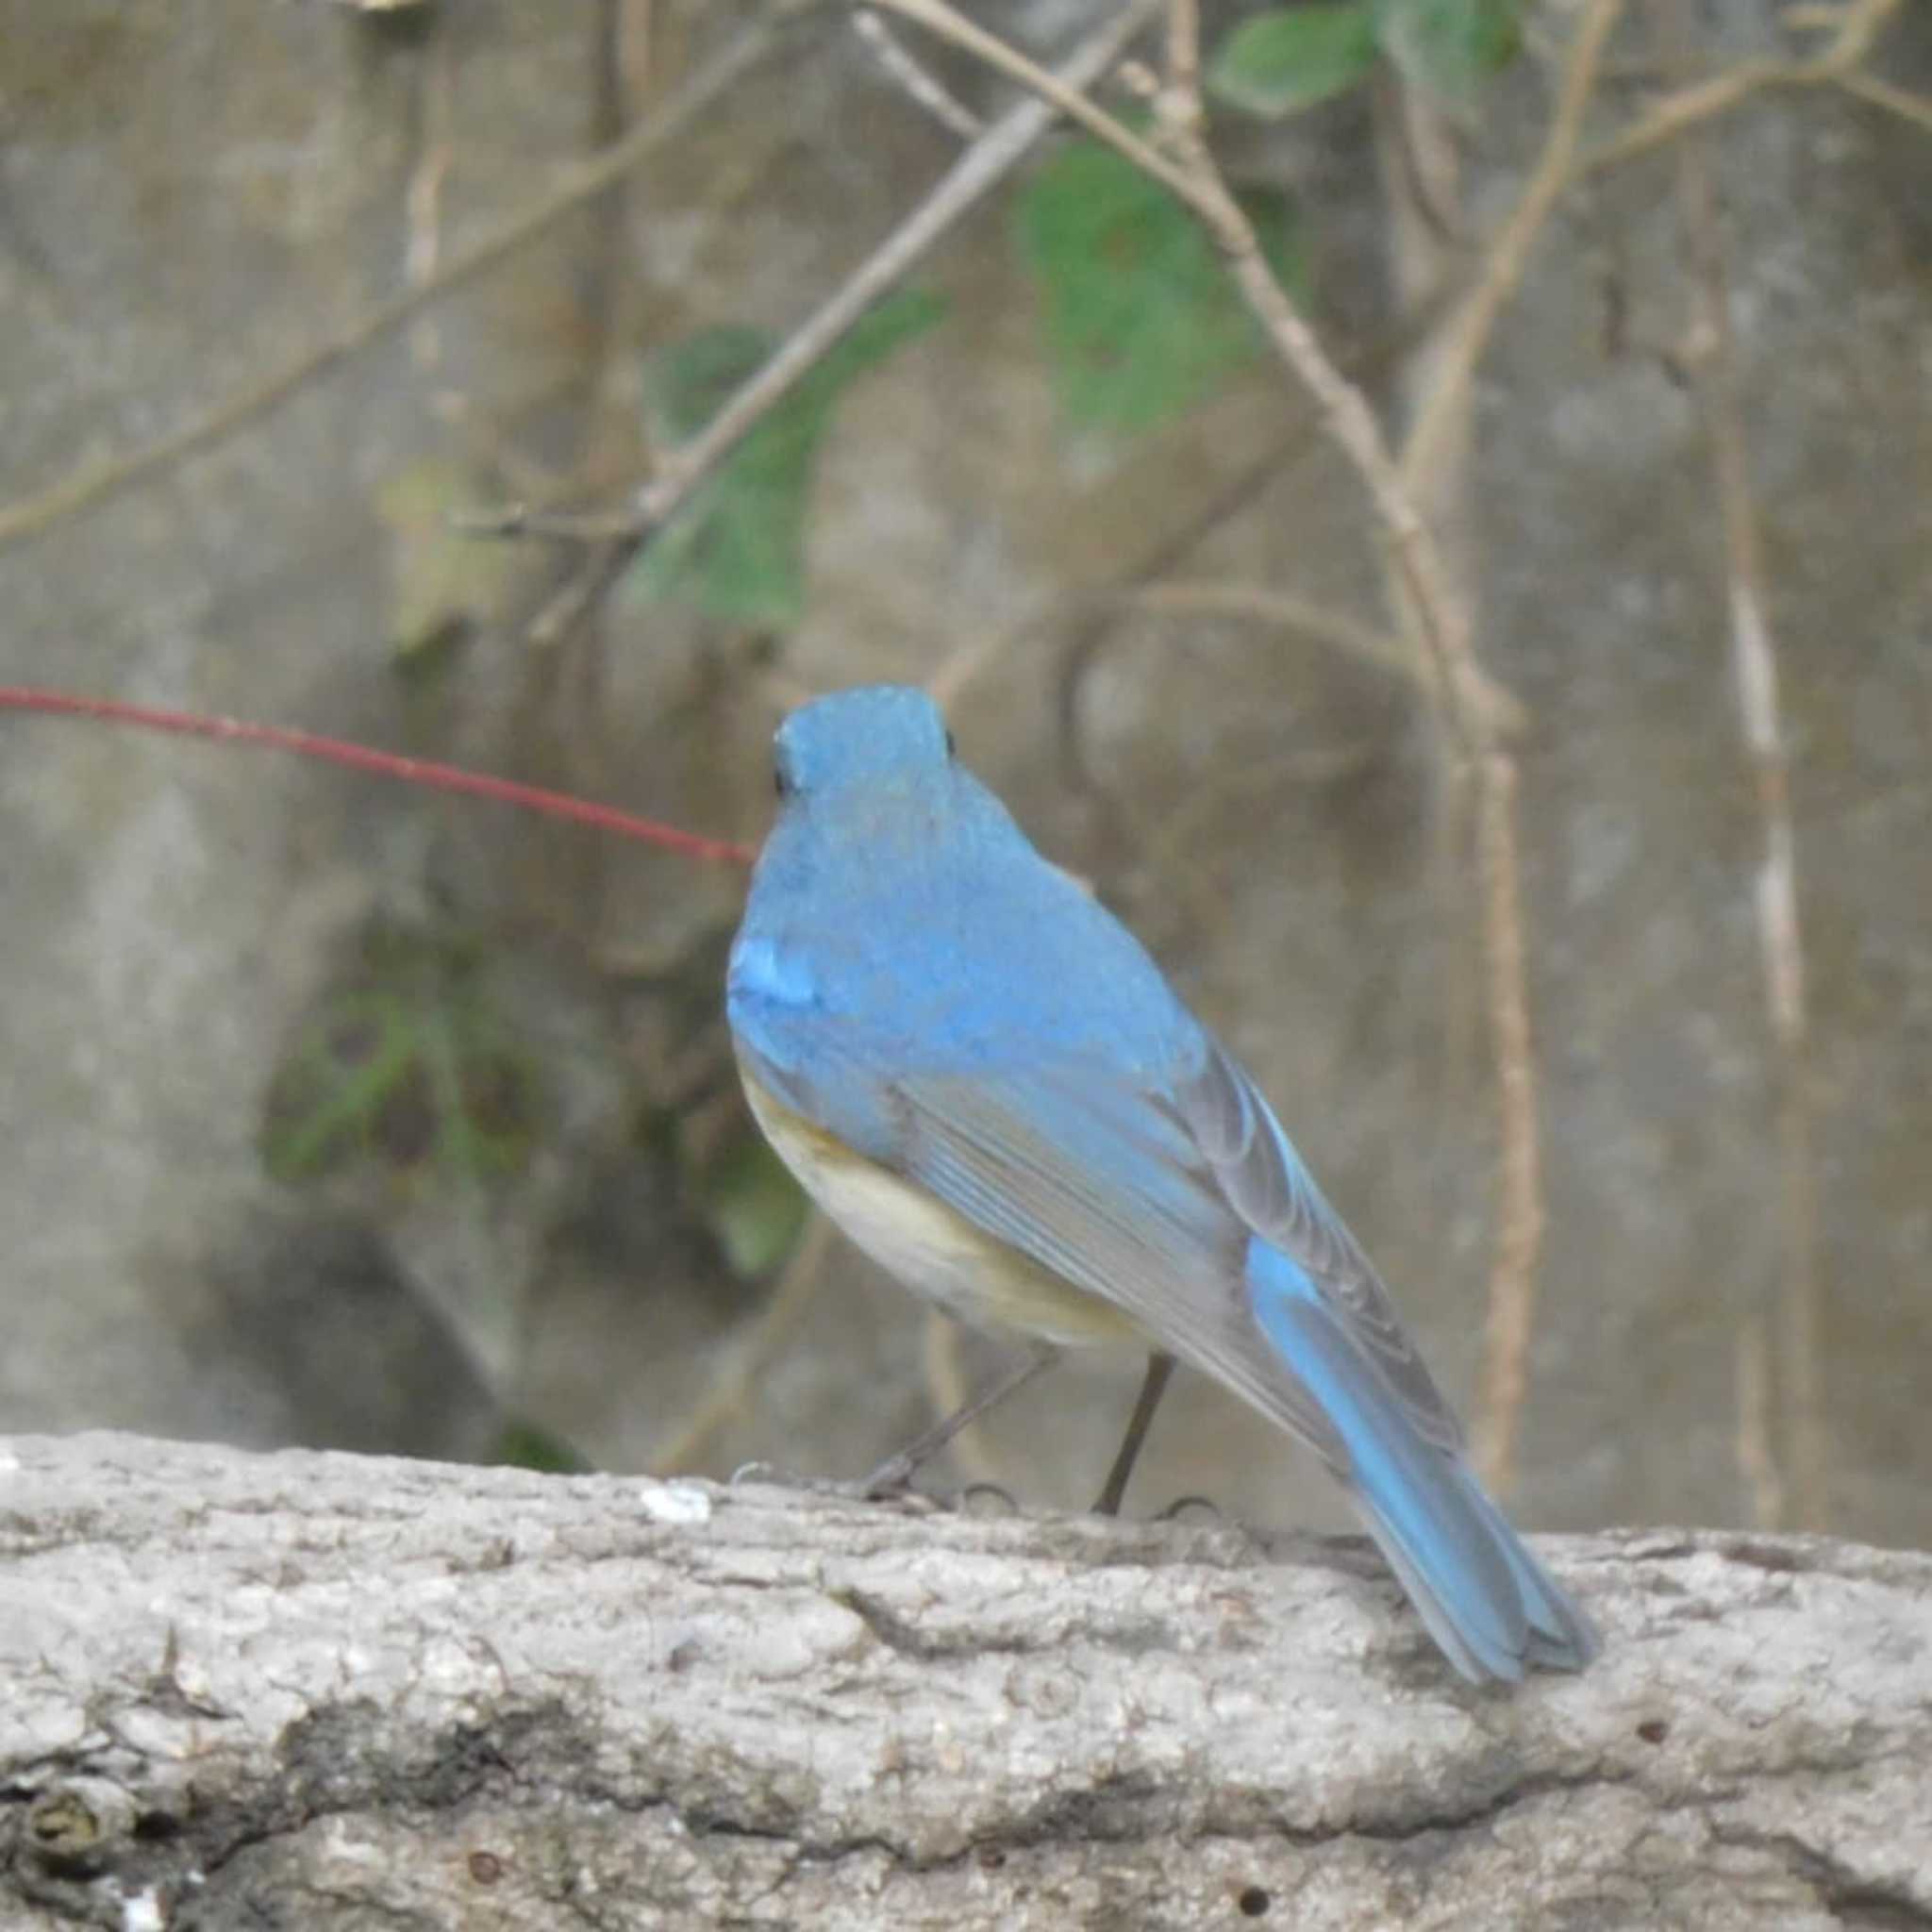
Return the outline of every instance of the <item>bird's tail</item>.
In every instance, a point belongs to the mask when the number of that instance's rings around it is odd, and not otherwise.
[[[1322,1412],[1343,1452],[1341,1474],[1358,1510],[1437,1642],[1460,1674],[1474,1681],[1520,1679],[1529,1665],[1579,1670],[1597,1653],[1601,1642],[1591,1623],[1527,1548],[1485,1490],[1460,1448],[1445,1448],[1424,1437],[1398,1391],[1318,1299],[1291,1292],[1257,1294],[1254,1307],[1261,1326]]]
[[[1350,1486],[1352,1498],[1431,1633],[1460,1674],[1474,1681],[1519,1679],[1530,1665],[1579,1671],[1597,1654],[1602,1642],[1592,1624],[1526,1546],[1459,1452],[1451,1458],[1424,1444],[1436,1468],[1395,1489],[1371,1489],[1357,1477]]]

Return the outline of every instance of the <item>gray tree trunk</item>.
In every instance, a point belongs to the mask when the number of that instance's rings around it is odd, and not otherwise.
[[[1474,1691],[1452,1676],[1364,1546],[1196,1524],[1116,1523],[860,1504],[815,1492],[223,1449],[98,1435],[0,1440],[0,1926],[533,1928],[734,1925],[876,1927],[1932,1926],[1932,1558],[1818,1540],[1650,1530],[1557,1541],[1555,1562],[1606,1629],[1606,1657],[1582,1678],[1540,1677],[1512,1694]]]

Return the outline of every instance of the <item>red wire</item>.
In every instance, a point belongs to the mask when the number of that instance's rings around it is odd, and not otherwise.
[[[702,859],[749,864],[755,854],[740,842],[707,838],[614,808],[548,790],[471,772],[456,766],[382,752],[364,745],[301,731],[224,717],[177,711],[35,688],[0,686],[0,708],[88,718],[180,735],[271,747],[378,775],[508,804],[608,831]]]

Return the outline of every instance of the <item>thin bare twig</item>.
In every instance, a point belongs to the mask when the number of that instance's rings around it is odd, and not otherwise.
[[[1829,11],[1837,29],[1829,45],[1819,55],[1805,61],[1747,60],[1672,92],[1630,126],[1584,158],[1582,172],[1593,172],[1618,165],[1677,138],[1699,124],[1729,110],[1759,93],[1775,88],[1838,85],[1873,100],[1893,92],[1856,75],[1883,27],[1898,8],[1899,0],[1848,0]],[[1906,107],[1890,98],[1878,102],[1918,120],[1920,104],[1901,95]]]
[[[1457,258],[1457,237],[1466,232],[1458,146],[1439,108],[1393,73],[1384,73],[1374,86],[1375,126],[1384,184],[1391,284],[1405,301],[1439,285]],[[1474,418],[1474,393],[1469,384],[1438,385],[1447,341],[1446,331],[1432,331],[1417,344],[1403,373],[1399,392],[1409,408],[1434,392],[1444,406],[1426,462],[1405,477],[1410,496],[1436,534],[1452,589],[1474,632],[1479,579],[1469,475]],[[1468,762],[1452,757],[1444,761],[1431,825],[1432,876],[1441,931],[1459,937],[1471,904],[1465,873],[1474,854],[1474,804]],[[1444,1092],[1465,1093],[1477,1066],[1486,974],[1469,975],[1463,947],[1455,944],[1440,981],[1441,1024],[1436,1036]],[[1492,1419],[1515,1414],[1516,1394],[1496,1365],[1523,1359],[1512,1337],[1528,1329],[1523,1322],[1505,1332],[1498,1320],[1507,1307],[1498,1291],[1518,1281],[1491,1267],[1483,1400],[1474,1419],[1478,1441],[1507,1441],[1514,1429],[1497,1429]],[[1418,658],[1418,617],[1399,583],[1391,586],[1410,656]],[[1488,958],[1478,918],[1476,963]]]
[[[1471,620],[1363,396],[1342,377],[1270,273],[1251,224],[1217,172],[1200,131],[1198,101],[1171,118],[1173,138],[1238,282],[1278,351],[1314,395],[1327,427],[1365,485],[1391,545],[1404,594],[1436,673],[1458,751],[1470,768],[1475,791],[1477,849],[1488,998],[1500,1123],[1496,1246],[1491,1268],[1490,1376],[1483,1410],[1490,1427],[1475,1448],[1489,1479],[1503,1485],[1508,1476],[1527,1341],[1522,1331],[1533,1309],[1535,1275],[1544,1227],[1534,1067],[1523,935],[1513,761],[1502,745],[1474,647]],[[1191,40],[1195,26],[1192,0],[1174,0],[1172,37]],[[1182,47],[1174,71],[1189,73],[1197,65],[1191,48]]]
[[[1436,670],[1457,689],[1451,714],[1462,730],[1487,726],[1486,706],[1466,635],[1456,626],[1431,536],[1409,502],[1367,401],[1341,374],[1273,276],[1251,222],[1224,182],[1198,135],[1199,101],[1191,109],[1196,132],[1188,131],[1189,111],[1168,114],[1170,138],[1181,158],[1172,162],[1084,97],[1074,109],[1064,82],[1017,50],[989,35],[941,0],[875,0],[981,56],[1070,115],[1175,193],[1207,225],[1270,341],[1311,392],[1324,426],[1364,483],[1422,615]]]
[[[1498,1225],[1488,1292],[1482,1381],[1473,1428],[1477,1462],[1491,1482],[1507,1483],[1527,1385],[1536,1313],[1536,1274],[1543,1229],[1540,1139],[1515,830],[1517,776],[1513,762],[1493,742],[1475,753],[1476,797],[1452,787],[1441,818],[1445,881],[1454,876],[1472,814],[1481,896],[1484,991],[1499,1109]],[[1510,214],[1485,250],[1472,289],[1440,338],[1429,343],[1415,384],[1420,395],[1401,463],[1405,488],[1439,534],[1464,625],[1474,626],[1477,574],[1466,476],[1473,378],[1495,325],[1521,282],[1532,246],[1569,183],[1583,123],[1623,0],[1591,0],[1567,50],[1556,106],[1536,163]],[[1401,114],[1408,143],[1439,158],[1437,197],[1450,192],[1452,162],[1423,104],[1404,95],[1386,118]],[[1418,213],[1396,230],[1408,238],[1408,255],[1441,253],[1428,242],[1432,225]],[[1469,1010],[1452,992],[1443,1040],[1452,1056],[1467,1036],[1458,1022]]]
[[[469,520],[468,528],[482,535],[553,535],[607,540],[571,586],[567,622],[574,622],[607,593],[647,541],[767,413],[838,343],[856,322],[1016,166],[1057,119],[1055,106],[1030,98],[1018,103],[960,156],[922,203],[735,393],[698,436],[667,456],[627,513],[573,520],[514,510]],[[1158,9],[1160,0],[1132,0],[1121,12],[1079,44],[1062,64],[1054,84],[1058,94],[1090,86],[1111,67]]]
[[[910,216],[724,405],[700,436],[673,453],[639,498],[636,522],[645,529],[658,527],[689,492],[910,268],[1014,167],[1051,125],[1056,114],[1033,102],[1021,102],[967,149]],[[1156,10],[1158,0],[1132,0],[1117,16],[1083,42],[1058,71],[1050,108],[1067,112],[1067,102],[1085,102],[1080,91],[1103,75]]]
[[[529,644],[544,652],[559,646],[589,618],[608,593],[637,547],[629,536],[606,542],[584,558],[540,608],[525,629]]]
[[[1492,1306],[1527,1307],[1543,1228],[1514,823],[1515,767],[1501,748],[1464,612],[1443,569],[1432,534],[1406,490],[1365,398],[1339,372],[1272,275],[1251,223],[1213,162],[1203,136],[1198,84],[1198,19],[1193,0],[1171,0],[1168,15],[1169,75],[1162,121],[1172,163],[1098,109],[1085,105],[1078,120],[1176,193],[1204,221],[1271,343],[1311,393],[1322,421],[1367,489],[1426,648],[1432,677],[1444,694],[1457,749],[1473,768],[1478,801],[1478,847],[1503,1144],[1499,1172],[1499,1226]],[[941,0],[890,0],[893,9],[921,21],[1051,98],[1059,91],[1026,57],[989,37]],[[1498,1478],[1507,1472],[1507,1436],[1491,1444],[1490,1473]]]
[[[975,140],[984,130],[982,122],[911,56],[874,10],[860,7],[852,17],[853,27],[883,68],[915,103],[962,140]]]
[[[1391,286],[1406,304],[1441,286],[1467,249],[1469,220],[1463,198],[1461,142],[1441,105],[1386,67],[1373,85],[1374,120],[1387,220],[1385,244]],[[1474,861],[1475,806],[1467,762],[1443,759],[1429,828],[1433,908],[1444,941],[1445,970],[1438,975],[1439,1022],[1430,1041],[1440,1071],[1440,1091],[1455,1097],[1483,1091],[1486,948],[1468,882]],[[1467,297],[1411,351],[1398,384],[1404,420],[1411,422],[1434,401],[1436,425],[1421,460],[1405,467],[1406,488],[1437,536],[1455,592],[1474,631],[1481,579],[1471,475],[1474,415],[1474,386],[1460,372],[1445,380],[1457,313],[1468,313]],[[1497,1420],[1514,1413],[1524,1384],[1502,1366],[1522,1362],[1531,1328],[1527,1320],[1502,1321],[1522,1306],[1498,1300],[1499,1289],[1518,1282],[1491,1269],[1482,1404],[1473,1418],[1478,1441],[1506,1441],[1514,1432]],[[1435,1135],[1455,1138],[1466,1130],[1466,1103],[1438,1110]],[[1416,655],[1417,619],[1397,586],[1395,599],[1411,657]],[[1491,263],[1479,258],[1471,291]],[[1430,1208],[1439,1218],[1450,1206],[1438,1200]]]
[[[1004,629],[976,638],[951,654],[926,681],[926,689],[942,709],[952,708],[967,689],[1027,639],[1054,624],[1081,616],[1108,618],[1138,613],[1229,619],[1257,623],[1303,635],[1409,681],[1420,679],[1417,658],[1391,635],[1341,611],[1267,586],[1163,579],[1069,593]],[[1486,679],[1499,731],[1514,737],[1528,727],[1529,713],[1514,694]]]
[[[934,1307],[927,1310],[923,1330],[922,1363],[929,1408],[935,1418],[954,1415],[971,1400],[974,1391],[962,1358],[968,1331],[961,1324]],[[999,1467],[987,1449],[988,1432],[977,1420],[954,1436],[948,1447],[954,1472],[961,1485],[995,1480]]]
[[[1517,1430],[1527,1388],[1527,1365],[1536,1307],[1536,1279],[1545,1230],[1534,1044],[1529,1013],[1517,826],[1517,770],[1513,758],[1492,746],[1478,756],[1475,775],[1475,836],[1487,985],[1487,1007],[1499,1115],[1497,1224],[1487,1305],[1483,1378],[1473,1446],[1478,1467],[1492,1485],[1506,1489],[1511,1477]]]
[[[1310,391],[1324,427],[1352,465],[1369,493],[1426,648],[1431,679],[1444,693],[1457,749],[1473,768],[1478,799],[1478,852],[1503,1144],[1499,1170],[1499,1227],[1492,1305],[1527,1306],[1543,1229],[1515,839],[1513,763],[1502,750],[1464,612],[1455,597],[1429,529],[1414,507],[1365,398],[1341,374],[1272,275],[1248,217],[1225,184],[1206,146],[1198,92],[1176,98],[1175,77],[1198,75],[1198,23],[1192,0],[1172,0],[1168,15],[1170,75],[1161,119],[1174,161],[1169,162],[1103,112],[1084,103],[1078,120],[1180,196],[1208,227],[1271,343]],[[892,9],[919,20],[1052,99],[1062,90],[1024,56],[990,38],[941,0],[890,0]],[[1507,1437],[1491,1445],[1491,1474],[1507,1473]]]
[[[1572,40],[1557,105],[1540,157],[1509,217],[1486,251],[1476,282],[1439,344],[1431,386],[1417,409],[1403,454],[1402,475],[1410,487],[1430,470],[1438,444],[1455,417],[1458,395],[1467,389],[1497,320],[1518,286],[1536,238],[1570,182],[1585,114],[1595,86],[1605,46],[1622,10],[1624,0],[1592,0]]]
[[[1856,97],[1881,108],[1932,133],[1932,101],[1918,97],[1860,70],[1836,75],[1836,86]]]
[[[575,280],[582,355],[575,429],[575,472],[582,489],[616,490],[641,473],[644,425],[634,354],[641,290],[633,242],[633,179],[625,175],[586,205],[578,226],[580,269]],[[517,701],[530,741],[545,749],[578,786],[599,795],[615,788],[605,639],[586,626],[570,651],[534,651],[524,666]],[[586,26],[585,146],[594,155],[626,139],[645,102],[654,56],[655,0],[596,0]],[[579,921],[597,925],[609,875],[611,857],[604,846],[588,842],[568,850],[568,878],[557,878]],[[558,594],[554,589],[525,635],[533,644]]]
[[[224,440],[455,290],[494,266],[551,227],[560,216],[598,193],[685,129],[765,57],[783,23],[824,0],[774,0],[774,5],[699,72],[679,94],[612,150],[569,169],[558,184],[525,208],[447,257],[432,275],[402,290],[270,375],[222,399],[205,414],[140,449],[83,463],[56,485],[0,509],[0,548],[42,533],[66,519],[114,498],[187,458]]]
[[[547,505],[583,494],[581,477],[596,479],[623,462],[625,481],[639,468],[634,458],[640,414],[628,391],[635,381],[626,349],[635,298],[635,275],[630,272],[626,248],[628,208],[624,180],[613,182],[591,206],[594,233],[588,256],[581,300],[589,349],[584,425],[577,467],[578,482],[566,490],[544,478],[537,491],[520,490],[521,500]],[[625,138],[632,121],[632,101],[641,98],[652,70],[653,0],[601,0],[591,35],[591,144],[599,149]],[[541,650],[575,631],[582,573],[577,571],[554,590],[525,627],[525,640]],[[578,701],[591,719],[599,714],[590,687],[601,682],[603,666],[592,653],[579,660]],[[499,472],[514,484],[520,472],[499,464]],[[459,532],[465,522],[458,512],[449,520]]]
[[[874,5],[928,28],[1021,84],[1053,108],[1116,150],[1185,201],[1192,199],[1190,181],[1160,152],[1086,97],[1082,83],[1072,80],[1064,67],[1057,72],[1043,67],[941,0],[871,0]],[[1135,32],[1156,9],[1127,8],[1135,17]]]
[[[419,156],[412,169],[405,198],[408,230],[405,279],[419,288],[433,280],[441,250],[441,196],[452,158],[451,131],[455,85],[453,38],[446,23],[433,25],[420,88],[421,140]],[[420,368],[433,371],[441,358],[441,341],[433,319],[425,315],[412,335],[412,352]]]
[[[1416,660],[1393,636],[1354,617],[1291,592],[1256,585],[1206,581],[1168,580],[1143,588],[1112,593],[1108,600],[1123,609],[1172,616],[1226,618],[1257,622],[1307,636],[1340,652],[1407,677],[1416,676]]]
[[[1198,0],[1170,0],[1166,40],[1167,109],[1172,121],[1197,138],[1201,135],[1205,117],[1200,83]]]
[[[1882,28],[1898,9],[1902,0],[1843,0],[1831,8],[1790,8],[1790,23],[1832,32],[1832,42],[1822,59],[1844,72],[1864,61]]]
[[[1090,590],[1070,591],[1001,631],[982,634],[956,648],[926,682],[928,691],[943,708],[955,704],[964,690],[992,670],[1009,653],[1055,624],[1081,620],[1072,655],[1085,662],[1097,652],[1117,611],[1129,608],[1120,600],[1157,586],[1191,556],[1205,539],[1242,509],[1251,507],[1270,485],[1291,475],[1320,434],[1320,423],[1310,414],[1293,423],[1285,434],[1201,504],[1191,505],[1185,520],[1173,531],[1158,535],[1145,553],[1124,565],[1114,582]],[[1425,339],[1442,310],[1444,296],[1440,292],[1377,340],[1357,349],[1342,365],[1352,380],[1374,381],[1394,368],[1413,344]],[[1490,688],[1500,719],[1511,729],[1526,716],[1515,697],[1492,683]],[[1427,683],[1412,651],[1404,653],[1403,674]]]
[[[1492,724],[1469,640],[1450,595],[1434,539],[1407,492],[1367,401],[1340,373],[1271,273],[1247,215],[1224,185],[1203,146],[1197,155],[1199,201],[1213,208],[1210,225],[1237,282],[1276,350],[1309,390],[1325,428],[1367,489],[1407,592],[1413,598],[1434,677],[1450,694],[1449,716],[1466,751],[1483,742]]]
[[[1629,126],[1590,153],[1580,166],[1583,173],[1592,173],[1617,166],[1674,140],[1697,124],[1727,111],[1759,92],[1774,87],[1803,84],[1809,76],[1802,64],[1756,58],[1731,66],[1711,76],[1669,94]]]
[[[1693,273],[1688,364],[1706,427],[1721,514],[1730,620],[1731,669],[1760,821],[1762,846],[1756,893],[1761,967],[1769,1022],[1779,1058],[1778,1132],[1784,1252],[1780,1362],[1786,1406],[1788,1463],[1775,1484],[1745,1466],[1761,1511],[1781,1498],[1804,1527],[1824,1526],[1828,1475],[1822,1376],[1815,1197],[1808,1088],[1808,1024],[1789,764],[1780,708],[1778,674],[1730,316],[1729,284],[1713,176],[1701,135],[1691,135],[1677,147],[1680,199]],[[1653,0],[1657,30],[1674,67],[1686,58],[1682,23],[1673,0]]]
[[[1167,579],[1142,588],[1106,593],[1105,601],[1116,609],[1168,615],[1229,618],[1259,623],[1305,636],[1406,679],[1419,678],[1417,658],[1393,636],[1348,614],[1290,592],[1261,586]],[[1520,734],[1528,724],[1528,712],[1513,693],[1485,678],[1485,690],[1499,730],[1508,735]]]

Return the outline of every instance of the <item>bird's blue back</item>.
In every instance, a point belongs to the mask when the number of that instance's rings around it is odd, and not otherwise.
[[[910,1068],[937,1074],[1027,1062],[1043,1045],[1058,1053],[1112,1055],[1156,1076],[1202,1052],[1201,1031],[1139,942],[1071,877],[1042,860],[997,798],[952,757],[942,727],[922,694],[889,687],[855,691],[794,715],[780,733],[778,758],[794,765],[785,809],[765,846],[738,941],[730,986],[732,1024],[781,1066],[802,1009],[855,1030]]]
[[[937,1203],[1038,1269],[1123,1310],[1149,1341],[1210,1374],[1314,1447],[1350,1490],[1435,1637],[1467,1676],[1516,1677],[1529,1661],[1579,1666],[1595,1649],[1590,1626],[1509,1528],[1465,1462],[1459,1425],[1404,1333],[1385,1287],[1312,1180],[1251,1080],[1182,1005],[1148,955],[1104,908],[1034,850],[997,799],[958,764],[937,711],[921,692],[882,686],[823,698],[788,718],[775,745],[783,808],[758,864],[730,967],[727,1008],[749,1084],[831,1144]]]

